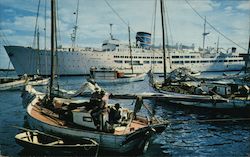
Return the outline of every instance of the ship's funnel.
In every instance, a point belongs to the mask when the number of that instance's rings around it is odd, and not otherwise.
[[[136,37],[136,45],[137,47],[141,47],[145,49],[149,49],[151,46],[151,33],[143,32],[137,32]]]

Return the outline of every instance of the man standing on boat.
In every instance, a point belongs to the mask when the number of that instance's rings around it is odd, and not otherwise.
[[[91,112],[91,115],[94,121],[94,123],[97,127],[98,130],[100,127],[100,115],[104,112],[105,112],[107,107],[106,106],[108,103],[108,95],[103,90],[99,91],[96,90],[92,95],[91,99],[90,100],[91,105],[93,105],[93,108]]]

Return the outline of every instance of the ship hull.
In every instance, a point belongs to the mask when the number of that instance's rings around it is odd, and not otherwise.
[[[126,73],[131,73],[131,61],[129,51],[107,51],[85,50],[73,51],[69,49],[68,50],[64,49],[58,51],[57,56],[56,73],[59,75],[88,75],[91,67],[96,66],[94,67],[118,68],[122,69]],[[28,47],[16,46],[5,46],[6,51],[18,75],[28,74],[29,75],[33,75],[37,74],[44,75],[50,75],[50,66],[51,62],[50,51],[40,50],[36,50]],[[185,56],[181,56],[184,58],[173,58],[176,54],[172,54],[172,59],[166,59],[167,66],[166,67],[167,73],[177,68],[182,67],[190,68],[194,71],[237,71],[241,70],[244,65],[243,59],[241,57],[231,58],[233,59],[224,58],[224,61],[217,58],[186,58]],[[153,54],[153,51],[149,51],[145,52],[140,49],[140,51],[133,51],[132,55],[133,57],[133,69],[134,73],[146,73],[152,69],[156,73],[163,73],[163,58],[161,53],[157,53]],[[152,60],[152,55],[154,57]],[[225,61],[225,59],[229,59]]]

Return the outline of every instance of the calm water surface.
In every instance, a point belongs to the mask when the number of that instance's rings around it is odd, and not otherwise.
[[[168,119],[172,122],[163,133],[154,137],[151,142],[149,149],[142,157],[155,156],[248,156],[250,153],[250,121],[207,122],[199,122],[196,120],[207,119],[227,118],[250,117],[249,113],[235,112],[229,112],[213,111],[205,109],[189,108],[178,106],[172,104],[160,103],[148,100],[143,102],[151,105],[156,111],[156,115],[164,119]],[[29,156],[34,155],[45,156],[42,152],[38,154],[30,150],[26,150],[15,143],[14,137],[19,131],[15,128],[11,127],[14,125],[27,127],[27,123],[25,117],[25,110],[22,105],[21,92],[19,91],[5,91],[0,93],[0,155],[7,156],[20,156],[27,155]],[[152,88],[148,86],[148,77],[145,81],[116,86],[105,86],[104,89],[113,93],[128,93],[153,92]],[[61,77],[60,80],[61,87],[65,89],[78,89],[83,82],[85,82],[85,77]],[[121,100],[121,104],[122,104],[132,109],[133,100]],[[185,123],[180,123],[176,120],[185,121]],[[143,112],[147,115],[147,111],[144,108]],[[107,155],[100,154],[100,156],[105,156]],[[0,75],[4,75],[1,72]]]

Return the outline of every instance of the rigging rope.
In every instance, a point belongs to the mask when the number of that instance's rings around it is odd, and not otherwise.
[[[6,45],[10,45],[10,44],[6,36],[5,35],[5,34],[2,30],[0,33],[1,33],[0,36],[2,38],[2,42]]]
[[[38,32],[37,28],[38,30],[38,19],[40,7],[40,2],[42,1],[39,0],[38,5],[36,17],[35,29],[34,34],[33,43],[33,47],[34,49],[37,43],[36,42],[36,37]]]
[[[168,26],[167,28],[169,29],[168,33],[169,32],[171,43],[173,46],[173,38],[171,29],[170,25],[170,21],[168,13],[167,5],[165,3],[165,7],[166,9],[165,10],[167,18],[167,22]]]
[[[110,8],[119,18],[126,26],[126,27],[129,26],[129,22],[128,24],[118,13],[109,3],[107,0],[105,0],[106,3]],[[136,33],[136,31],[132,28],[130,27],[133,32]],[[140,36],[139,38],[141,38]]]
[[[128,24],[116,11],[109,3],[107,0],[105,0],[106,3],[111,9],[120,19],[127,27],[128,25]]]
[[[244,50],[248,51],[247,50],[247,49],[238,44],[229,38],[217,29],[209,22],[206,20],[206,23],[218,33],[226,39],[230,41],[236,45]],[[189,0],[185,0],[185,1],[189,6],[201,19],[205,20],[205,18],[203,18],[197,10],[192,7],[192,5],[187,1]]]
[[[153,28],[151,28],[151,33],[152,31],[153,36],[152,41],[152,46],[154,49],[155,43],[155,37],[156,23],[156,19],[157,5],[157,0],[155,0],[155,5],[154,9],[153,13],[154,11],[152,18],[152,26],[151,27],[153,26]],[[151,64],[155,61],[155,52],[154,50],[151,57],[153,57],[153,62],[150,62],[150,66],[151,68],[150,69],[154,72],[155,65]]]

